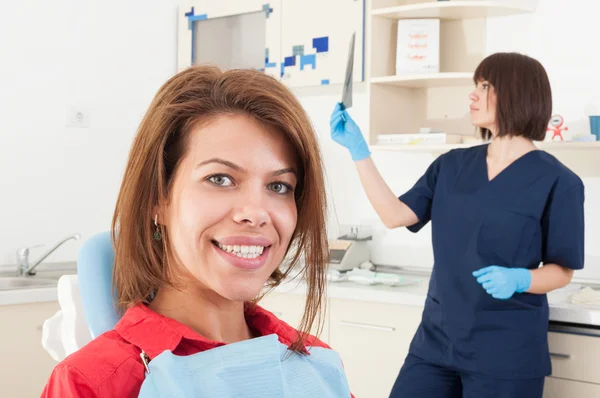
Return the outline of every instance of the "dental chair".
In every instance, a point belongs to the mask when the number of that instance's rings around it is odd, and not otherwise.
[[[114,252],[111,239],[111,233],[107,231],[95,235],[88,239],[79,250],[77,262],[77,275],[63,275],[58,282],[58,301],[61,309],[53,316],[45,321],[43,326],[42,343],[45,350],[57,361],[62,361],[65,357],[78,350],[94,338],[107,331],[112,330],[120,318],[115,306],[116,294],[112,287],[112,276],[114,264]]]

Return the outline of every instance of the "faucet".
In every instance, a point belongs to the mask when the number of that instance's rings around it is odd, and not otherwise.
[[[29,263],[29,250],[32,248],[41,246],[42,245],[20,248],[17,251],[17,260],[18,268],[17,273],[21,276],[29,275],[30,276],[35,275],[34,269],[45,259],[59,247],[64,243],[72,239],[77,240],[81,237],[79,233],[69,235],[61,240],[45,253],[38,258],[31,266]]]

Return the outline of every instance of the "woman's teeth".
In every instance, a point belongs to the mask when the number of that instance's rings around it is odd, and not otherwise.
[[[233,245],[225,245],[217,242],[218,247],[223,250],[227,252],[235,255],[242,258],[250,258],[250,259],[259,257],[263,253],[264,247],[262,246],[255,246]]]

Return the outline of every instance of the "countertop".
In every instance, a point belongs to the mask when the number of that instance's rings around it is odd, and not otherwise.
[[[398,286],[368,285],[348,281],[336,282],[328,282],[326,294],[330,298],[348,299],[424,307],[430,276],[426,273],[407,273],[402,275],[414,283],[407,285]],[[600,326],[600,306],[588,306],[571,304],[568,297],[575,291],[588,285],[584,283],[572,283],[566,287],[548,294],[548,298],[550,306],[550,321],[588,325]],[[0,290],[0,305],[7,305],[57,301],[57,286],[8,290]],[[57,281],[64,274],[76,274],[76,267],[75,263],[46,264],[38,269],[38,275],[30,277],[50,278]],[[307,286],[297,278],[283,283],[274,290],[281,293],[304,294]],[[4,276],[8,275],[13,276],[15,271],[11,268],[0,267],[0,275]]]
[[[429,282],[429,275],[418,275],[407,273],[408,278],[419,280],[419,283],[404,286],[392,287],[381,285],[364,285],[353,282],[329,282],[327,288],[327,297],[332,298],[351,299],[395,304],[408,305],[423,307],[427,293]],[[591,286],[598,289],[598,285],[591,285],[581,281],[576,281],[563,288],[548,294],[549,310],[549,317],[551,322],[570,323],[586,326],[600,326],[600,306],[591,306],[570,303],[569,299],[571,294],[584,287]],[[275,289],[276,292],[283,292],[303,294],[307,287],[300,281],[291,281],[282,284]]]
[[[33,276],[27,276],[22,278],[33,278],[51,279],[57,282],[52,286],[26,288],[22,288],[11,290],[0,290],[0,306],[5,305],[11,305],[22,304],[58,301],[57,287],[56,286],[61,275],[76,274],[76,262],[67,262],[65,263],[54,263],[40,264],[36,269],[37,275]],[[16,276],[16,266],[0,266],[0,277],[12,277]]]

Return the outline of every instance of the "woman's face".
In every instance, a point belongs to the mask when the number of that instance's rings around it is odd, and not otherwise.
[[[496,125],[496,94],[493,86],[484,80],[477,83],[474,91],[469,95],[471,120],[474,125],[481,128],[485,128],[491,131],[494,136],[497,130]]]
[[[193,284],[201,289],[208,289],[231,301],[247,301],[253,299],[260,291],[269,277],[280,264],[288,247],[297,223],[297,211],[294,192],[297,182],[297,167],[292,149],[282,133],[265,128],[253,119],[244,115],[223,115],[192,131],[186,155],[176,171],[169,201],[159,216],[159,222],[164,224],[176,257],[175,263],[183,267],[194,277]]]

